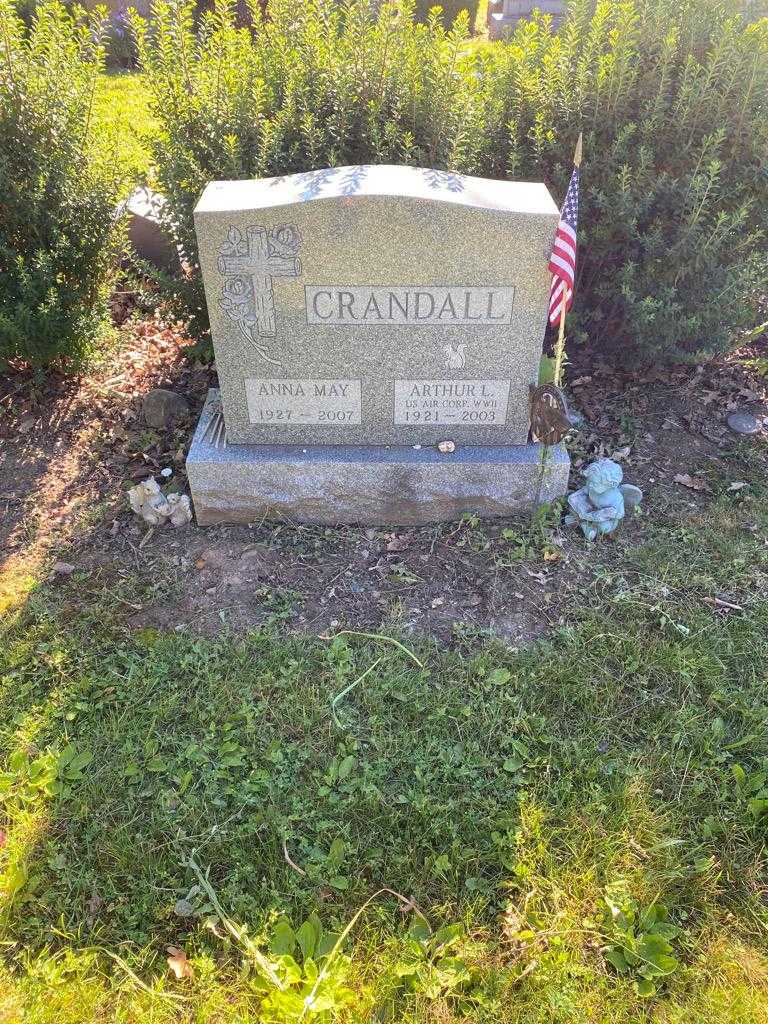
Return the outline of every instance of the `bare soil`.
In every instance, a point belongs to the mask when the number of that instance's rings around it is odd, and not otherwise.
[[[729,412],[741,408],[768,417],[768,381],[759,371],[766,366],[763,343],[709,365],[656,369],[639,377],[599,363],[579,352],[570,367],[569,395],[585,422],[568,438],[574,466],[571,486],[578,486],[580,467],[603,454],[623,462],[626,480],[644,489],[643,515],[625,523],[617,540],[594,548],[554,520],[534,528],[525,520],[464,521],[416,529],[327,528],[274,521],[239,527],[149,529],[129,511],[125,491],[136,481],[170,468],[170,486],[184,490],[186,450],[208,387],[215,383],[215,369],[186,358],[187,339],[179,327],[152,318],[125,322],[117,347],[94,372],[76,379],[56,375],[42,383],[22,370],[0,381],[0,574],[19,567],[52,575],[79,573],[85,594],[97,586],[128,595],[123,601],[126,627],[188,630],[208,634],[274,623],[285,629],[321,633],[345,626],[372,630],[391,623],[450,642],[475,632],[494,635],[511,646],[526,643],[563,619],[563,607],[593,582],[598,567],[618,558],[657,528],[705,505],[728,481],[749,486],[749,465],[766,461],[766,432],[744,440],[724,424]],[[149,390],[160,385],[180,392],[191,402],[190,420],[163,434],[142,423],[141,401]]]

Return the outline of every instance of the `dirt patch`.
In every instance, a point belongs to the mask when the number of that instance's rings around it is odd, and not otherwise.
[[[185,490],[184,461],[193,426],[215,372],[184,357],[188,340],[178,328],[152,319],[123,325],[121,344],[97,372],[78,380],[54,378],[43,387],[23,373],[7,378],[0,393],[0,574],[14,561],[49,565],[62,558],[86,574],[92,586],[119,588],[126,579],[143,581],[142,596],[125,599],[125,623],[131,628],[177,629],[212,634],[226,628],[241,631],[263,623],[322,634],[343,625],[372,630],[390,624],[450,641],[475,632],[492,634],[511,645],[524,644],[563,619],[564,609],[593,578],[598,565],[620,557],[625,547],[641,541],[650,523],[672,522],[707,503],[725,480],[749,485],[750,462],[765,467],[765,436],[743,440],[728,429],[724,419],[737,407],[768,416],[768,380],[759,372],[766,359],[760,344],[710,366],[657,370],[641,379],[579,357],[570,365],[571,395],[585,422],[569,439],[577,484],[579,467],[603,454],[623,462],[626,479],[645,489],[644,516],[625,524],[617,541],[595,549],[554,520],[531,528],[525,520],[463,521],[410,530],[320,527],[274,522],[238,527],[146,529],[128,510],[124,492],[135,481],[170,469],[172,486]],[[139,415],[144,394],[157,385],[181,392],[192,405],[190,420],[165,433],[148,430]]]
[[[166,532],[143,548],[145,568],[151,558],[152,571],[167,575],[169,566],[174,568],[175,590],[167,601],[150,603],[128,618],[131,626],[188,629],[213,634],[224,625],[237,631],[262,623],[280,624],[289,629],[322,633],[344,625],[371,629],[395,621],[403,629],[449,637],[466,630],[490,632],[515,645],[532,639],[551,623],[556,612],[557,577],[567,570],[565,557],[545,571],[518,564],[512,541],[500,537],[511,532],[510,524],[464,522],[457,528],[424,528],[401,534],[347,527],[323,531],[298,526],[224,527],[201,531],[194,528],[172,537]],[[471,533],[479,550],[472,550],[466,541]]]

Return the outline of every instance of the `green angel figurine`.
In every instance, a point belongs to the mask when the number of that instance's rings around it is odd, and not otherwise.
[[[642,492],[637,486],[622,484],[623,470],[617,463],[609,459],[600,459],[586,468],[584,475],[587,482],[583,487],[568,496],[568,504],[571,511],[565,518],[566,525],[579,525],[587,540],[594,541],[599,537],[613,533],[623,518],[627,509],[631,510],[638,506],[643,496]]]

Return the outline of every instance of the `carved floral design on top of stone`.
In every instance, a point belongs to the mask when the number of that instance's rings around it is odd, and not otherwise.
[[[259,339],[276,336],[276,318],[272,280],[277,277],[294,278],[300,276],[302,269],[298,255],[301,239],[296,226],[284,224],[269,230],[263,226],[253,225],[247,227],[244,236],[241,230],[233,225],[229,228],[226,241],[220,246],[217,266],[224,278],[219,305],[222,311],[238,328],[243,336],[265,361],[279,365],[279,361],[271,357],[267,348]]]

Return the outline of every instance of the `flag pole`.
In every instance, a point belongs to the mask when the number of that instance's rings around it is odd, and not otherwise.
[[[565,353],[565,325],[566,311],[570,297],[570,291],[564,286],[563,291],[557,341],[555,347],[554,385],[560,389],[562,382],[563,368]],[[549,460],[550,450],[550,445],[545,442],[542,448],[540,465],[534,502],[534,512],[539,508],[544,479]],[[583,152],[583,133],[579,132],[574,154],[574,167],[578,169],[581,165]]]
[[[562,298],[561,313],[559,321],[558,336],[555,349],[554,383],[557,388],[561,387],[565,349],[565,328],[566,310],[570,295],[568,289],[564,286]]]

